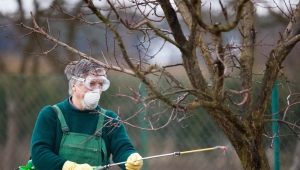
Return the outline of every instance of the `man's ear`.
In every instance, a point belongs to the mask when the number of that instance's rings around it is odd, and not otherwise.
[[[75,92],[76,90],[76,89],[75,85],[72,85],[72,91]]]

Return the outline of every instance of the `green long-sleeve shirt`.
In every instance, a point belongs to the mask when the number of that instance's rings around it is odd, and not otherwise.
[[[36,121],[32,136],[31,147],[31,155],[33,163],[38,170],[61,170],[64,163],[67,160],[58,155],[62,134],[61,126],[56,113],[51,106],[45,106],[40,112]],[[102,131],[102,136],[106,145],[108,155],[112,154],[112,158],[114,162],[121,162],[126,161],[129,155],[136,152],[128,136],[125,128],[123,124],[117,121],[118,117],[113,111],[107,111],[104,121],[104,127]],[[61,110],[66,120],[66,122],[72,132],[83,133],[92,135],[95,132],[99,115],[94,111],[81,111],[77,109],[70,103],[69,99],[67,99],[57,104]],[[124,164],[120,168],[125,169]],[[108,162],[104,163],[108,165]]]

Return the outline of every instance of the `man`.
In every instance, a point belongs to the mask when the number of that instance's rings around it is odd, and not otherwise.
[[[86,59],[72,62],[66,66],[65,73],[69,82],[69,97],[63,101],[52,106],[46,106],[40,111],[32,134],[31,151],[32,162],[37,170],[91,170],[97,166],[109,164],[109,159],[111,154],[113,162],[122,162],[126,161],[126,165],[120,165],[120,169],[133,170],[140,170],[143,164],[142,157],[136,151],[130,140],[124,127],[119,118],[114,112],[101,108],[98,104],[102,92],[109,88],[110,82],[107,78],[106,72],[103,67]]]

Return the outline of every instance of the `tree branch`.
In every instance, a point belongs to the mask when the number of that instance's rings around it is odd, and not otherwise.
[[[172,7],[169,1],[167,0],[158,0],[164,12],[170,28],[172,31],[172,33],[176,42],[182,46],[182,52],[185,53],[187,42],[187,41],[184,35],[183,30],[182,30],[176,14],[176,13]]]
[[[250,1],[245,4],[245,9],[243,12],[244,17],[242,18],[241,23],[241,33],[243,36],[243,40],[242,44],[243,48],[241,52],[240,61],[240,77],[243,90],[244,89],[251,89],[252,87],[252,72],[254,61],[254,57],[255,37],[254,16],[254,8],[253,3]],[[251,107],[251,92],[248,91],[245,95],[246,96],[247,94],[247,101],[243,104],[242,108],[246,115],[250,114],[251,112],[250,105]]]
[[[180,49],[182,54],[183,63],[186,70],[189,78],[193,87],[193,88],[198,89],[201,91],[203,91],[207,90],[207,84],[204,78],[200,68],[199,66],[199,62],[196,56],[196,51],[193,44],[189,41],[187,41],[183,33],[181,26],[179,22],[175,11],[169,1],[165,0],[159,0],[159,2],[164,12],[170,28],[172,31],[174,38],[177,43],[181,45]],[[197,97],[201,97],[201,94],[200,96]]]
[[[127,52],[123,41],[120,34],[117,31],[113,26],[109,20],[102,15],[94,5],[92,1],[93,0],[85,0],[85,1],[88,5],[88,6],[95,15],[110,29],[113,33],[120,49],[123,56],[123,57],[128,65],[134,73],[144,84],[148,86],[148,87],[151,91],[156,97],[164,102],[168,105],[174,108],[176,108],[185,109],[185,108],[172,102],[172,101],[163,95],[156,89],[154,84],[149,80],[146,77],[140,70],[139,72],[139,68],[134,65],[131,61],[129,56]]]
[[[271,52],[269,56],[268,60],[266,64],[266,70],[263,79],[262,83],[262,87],[259,93],[260,94],[255,108],[259,111],[257,112],[265,113],[267,106],[268,100],[271,94],[272,88],[275,81],[276,80],[282,64],[284,60],[299,40],[300,38],[298,38],[300,31],[300,3],[299,1],[294,12],[294,15],[290,17],[290,19],[289,23],[284,32],[282,37],[278,42],[276,46]],[[296,36],[295,39],[291,37]]]
[[[211,76],[214,74],[213,62],[211,54],[208,46],[204,42],[205,35],[202,32],[200,27],[198,26],[196,31],[195,29],[195,45],[198,46],[201,51],[202,55],[203,58],[206,64],[208,70]],[[191,32],[192,28],[192,17],[189,9],[184,2],[184,0],[175,0],[175,2],[181,15],[182,15],[184,21],[188,27]],[[198,10],[200,14],[201,13],[201,9],[200,6]]]
[[[85,58],[92,61],[97,63],[105,68],[121,72],[123,72],[130,75],[135,76],[133,72],[130,70],[124,68],[118,67],[111,65],[109,65],[97,60],[86,54],[74,48],[59,40],[45,32],[36,22],[33,16],[34,26],[34,28],[33,28],[22,23],[20,25],[25,28],[32,31],[33,32],[39,34],[43,36],[47,39],[61,46],[71,52],[80,56],[80,57]]]
[[[202,19],[201,14],[197,14],[198,9],[194,9],[196,8],[187,0],[184,0],[185,3],[190,10],[191,11],[191,15],[196,18],[198,24],[204,29],[214,34],[221,32],[227,32],[231,30],[236,27],[242,17],[243,17],[242,12],[245,5],[249,0],[241,0],[237,7],[237,11],[235,17],[235,18],[233,21],[226,24],[219,24],[207,25]]]

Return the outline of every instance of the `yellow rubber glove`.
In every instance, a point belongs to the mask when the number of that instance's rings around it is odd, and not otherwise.
[[[134,153],[132,154],[128,157],[126,162],[125,164],[126,170],[140,170],[143,164],[143,161],[141,156],[137,153]]]
[[[74,162],[68,161],[66,161],[63,166],[62,169],[63,170],[93,170],[93,166],[92,168],[89,164],[78,164]]]

